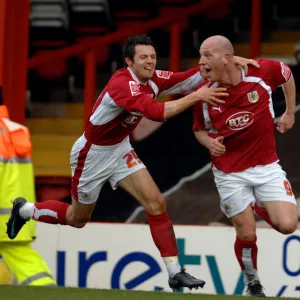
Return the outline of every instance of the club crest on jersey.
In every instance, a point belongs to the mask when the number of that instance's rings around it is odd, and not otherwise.
[[[252,103],[256,103],[259,99],[259,96],[257,91],[254,91],[247,93],[248,100]]]
[[[129,84],[132,96],[135,96],[141,93],[140,90],[139,84],[137,82],[133,81],[129,81]]]
[[[170,79],[170,78],[173,73],[174,72],[167,71],[157,70],[155,71],[158,77],[164,79]]]

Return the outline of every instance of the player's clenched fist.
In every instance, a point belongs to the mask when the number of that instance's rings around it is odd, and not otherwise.
[[[280,120],[277,125],[277,129],[280,133],[284,133],[293,127],[293,126],[295,122],[295,115],[294,113],[288,114],[290,113],[285,112],[280,119]]]
[[[208,83],[196,91],[196,92],[201,99],[201,101],[206,102],[212,105],[213,106],[217,106],[221,104],[223,104],[226,102],[225,101],[218,98],[223,97],[227,97],[228,95],[228,93],[226,93],[227,88],[209,88],[209,84],[211,83]]]
[[[221,136],[210,140],[211,141],[209,146],[209,150],[211,154],[211,155],[216,156],[220,156],[224,154],[226,150],[226,148],[223,144],[224,137]]]

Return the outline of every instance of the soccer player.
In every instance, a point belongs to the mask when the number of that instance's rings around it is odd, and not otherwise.
[[[293,76],[288,66],[278,61],[263,58],[258,60],[260,68],[250,67],[247,76],[244,69],[235,65],[233,60],[234,50],[230,41],[222,36],[212,36],[205,40],[200,47],[200,63],[201,72],[206,75],[212,87],[226,87],[229,96],[225,98],[225,103],[216,107],[206,103],[197,103],[194,107],[194,120],[193,129],[197,140],[209,150],[212,162],[212,169],[216,185],[220,196],[221,208],[225,215],[231,219],[237,234],[234,248],[237,259],[244,274],[244,280],[247,285],[247,295],[265,297],[257,270],[256,224],[253,211],[278,231],[284,234],[293,233],[297,227],[298,219],[296,203],[291,186],[278,162],[275,146],[274,127],[274,114],[272,102],[272,91],[281,86],[284,92],[286,104],[286,110],[276,128],[281,134],[292,128],[295,120],[295,85]]]
[[[32,204],[21,198],[16,198],[7,229],[8,236],[13,240],[26,221],[32,218],[42,222],[66,225],[81,228],[88,222],[94,209],[96,201],[105,182],[109,181],[114,190],[119,186],[128,192],[145,207],[153,240],[165,262],[169,277],[169,285],[174,290],[182,287],[195,288],[202,287],[206,283],[190,275],[182,269],[178,261],[178,249],[172,224],[166,211],[166,201],[142,162],[137,155],[129,142],[129,135],[136,127],[143,116],[155,121],[163,121],[175,116],[199,101],[204,101],[213,106],[225,103],[217,97],[227,97],[226,88],[211,89],[205,86],[198,90],[178,100],[164,103],[160,103],[154,100],[161,94],[173,94],[194,89],[204,81],[199,72],[199,66],[188,71],[176,73],[155,70],[156,66],[156,47],[151,39],[146,36],[135,36],[127,40],[124,49],[124,58],[126,67],[116,72],[103,90],[96,102],[83,135],[76,141],[71,151],[72,185],[72,205],[53,200]],[[249,59],[241,59],[240,64],[249,64]]]

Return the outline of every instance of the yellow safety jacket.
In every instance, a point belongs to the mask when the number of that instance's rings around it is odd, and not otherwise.
[[[6,106],[0,104],[0,242],[11,242],[32,241],[35,235],[35,221],[32,220],[24,225],[18,235],[14,240],[10,240],[6,233],[6,223],[8,220],[12,206],[11,200],[13,200],[18,197],[22,197],[31,202],[35,202],[35,197],[34,178],[33,167],[31,159],[31,154],[32,146],[31,144],[29,130],[20,124],[14,122],[9,119],[9,115]]]

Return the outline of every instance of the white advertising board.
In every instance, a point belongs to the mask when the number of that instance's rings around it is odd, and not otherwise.
[[[37,240],[33,245],[47,262],[59,285],[63,286],[86,287],[109,289],[160,290],[171,292],[167,282],[168,276],[163,262],[153,242],[147,225],[121,224],[108,224],[90,223],[80,230],[66,226],[56,226],[38,223]],[[243,277],[234,253],[235,231],[230,227],[190,226],[175,226],[175,231],[180,251],[180,261],[190,274],[206,281],[204,289],[200,291],[191,291],[195,293],[220,294],[244,294]],[[267,296],[300,297],[300,229],[292,235],[284,236],[271,229],[262,229],[257,229],[258,260],[259,274]],[[186,288],[184,292],[189,292]]]

